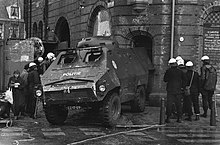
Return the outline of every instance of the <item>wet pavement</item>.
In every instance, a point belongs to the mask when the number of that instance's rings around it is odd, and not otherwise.
[[[50,125],[47,121],[42,111],[37,119],[32,119],[28,117],[24,117],[17,120],[13,121],[13,126],[7,128],[3,126],[6,124],[1,124],[0,133],[0,145],[49,145],[73,145],[77,144],[90,145],[141,145],[147,144],[154,145],[181,145],[190,144],[199,145],[203,144],[216,145],[220,144],[220,122],[218,121],[220,118],[220,114],[218,110],[217,126],[210,126],[210,122],[209,113],[207,118],[202,118],[198,121],[184,121],[181,123],[177,123],[175,118],[171,119],[171,123],[164,125],[158,125],[160,108],[158,107],[146,107],[145,112],[141,113],[131,113],[128,107],[124,106],[121,119],[119,122],[119,126],[115,128],[107,128],[103,127],[102,123],[97,114],[90,111],[78,110],[72,110],[67,120],[63,126]]]

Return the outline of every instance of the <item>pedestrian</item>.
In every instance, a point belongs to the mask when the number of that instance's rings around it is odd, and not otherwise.
[[[207,117],[207,114],[208,108],[211,109],[212,97],[216,88],[217,78],[217,73],[215,68],[210,64],[210,60],[208,56],[203,56],[201,59],[201,60],[203,63],[202,67],[201,68],[201,89],[202,99],[203,109],[204,113],[200,116],[205,117]]]
[[[29,65],[29,68],[30,70],[28,74],[28,89],[29,87],[28,92],[29,96],[28,103],[28,107],[27,107],[29,111],[29,114],[31,118],[35,118],[34,116],[36,104],[36,98],[34,93],[34,89],[36,86],[41,84],[40,78],[39,74],[37,70],[37,66],[36,63],[31,62]]]
[[[182,100],[183,94],[182,96],[183,90],[184,87],[185,89],[185,84],[186,78],[183,72],[179,69],[177,67],[176,59],[172,58],[169,61],[170,68],[167,70],[166,71],[164,77],[164,82],[168,83],[167,84],[166,91],[167,89],[167,100],[166,113],[167,117],[166,122],[169,123],[170,121],[170,117],[172,113],[172,106],[174,102],[177,110],[177,122],[180,123],[181,123],[182,119]]]
[[[185,119],[192,122],[192,117],[193,113],[192,111],[192,107],[193,105],[195,116],[196,114],[195,120],[199,120],[200,111],[199,108],[199,100],[200,84],[200,80],[198,72],[194,71],[193,68],[193,63],[190,61],[189,60],[186,64],[186,68],[187,70],[186,74],[187,80],[186,85],[189,87],[190,93],[189,95],[185,95],[185,101],[187,102],[183,102],[186,104],[186,109],[188,117],[188,118]]]
[[[12,106],[14,115],[14,119],[17,120],[19,115],[21,112],[25,103],[24,102],[25,98],[24,93],[24,80],[20,77],[20,73],[17,69],[15,72],[14,70],[13,76],[9,78],[8,87],[12,89],[13,99],[13,104]]]
[[[20,76],[24,81],[24,97],[25,101],[24,108],[22,109],[23,111],[22,110],[22,115],[26,116],[28,111],[27,109],[28,99],[29,95],[28,97],[28,75],[29,67],[29,63],[25,65],[23,70]]]

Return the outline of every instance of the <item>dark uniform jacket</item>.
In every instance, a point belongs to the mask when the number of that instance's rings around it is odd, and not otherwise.
[[[35,86],[39,84],[41,84],[40,78],[39,74],[37,70],[33,70],[29,72],[28,75],[28,85],[29,91],[33,93],[34,89]]]
[[[200,88],[201,86],[203,88],[205,84],[206,78],[206,69],[211,67],[211,65],[207,64],[208,65],[204,65],[200,68],[201,74],[200,78],[201,77],[200,79],[202,80],[200,80],[201,82]]]
[[[198,73],[194,71],[194,74],[190,90],[190,92],[195,93],[199,93],[200,89],[200,81],[199,74]],[[186,85],[189,86],[190,84],[191,79],[192,75],[193,70],[192,72],[192,70],[188,70],[186,74],[187,80],[187,81]]]
[[[183,72],[184,71],[182,71],[176,67],[172,67],[168,69],[165,73],[164,78],[164,82],[167,82],[167,88],[166,86],[167,93],[172,94],[181,94],[183,92],[183,88],[185,88],[186,77],[185,76]]]

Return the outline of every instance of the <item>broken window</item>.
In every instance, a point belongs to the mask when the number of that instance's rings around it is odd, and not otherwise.
[[[110,36],[111,34],[110,22],[110,18],[109,14],[107,10],[101,10],[96,17],[96,19],[94,23],[93,37],[94,36]]]
[[[78,57],[76,53],[69,53],[61,55],[60,60],[59,59],[58,64],[62,64],[60,65],[67,64],[71,64],[77,61]]]
[[[11,17],[14,18],[19,18],[19,7],[15,6],[11,6]]]
[[[84,62],[94,62],[98,61],[101,57],[102,55],[102,51],[98,51],[92,52],[93,51],[86,53],[85,57],[84,58]]]

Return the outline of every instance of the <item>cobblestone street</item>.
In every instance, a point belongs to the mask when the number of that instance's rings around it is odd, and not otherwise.
[[[219,121],[220,115],[218,112],[217,123],[217,127],[211,127],[209,115],[206,119],[201,117],[199,121],[184,121],[181,123],[177,123],[175,119],[171,119],[172,123],[160,126],[159,124],[160,107],[146,107],[145,112],[136,114],[129,112],[129,106],[123,106],[123,114],[117,127],[115,128],[104,128],[97,116],[91,114],[91,112],[85,112],[81,110],[72,110],[69,117],[63,126],[50,125],[45,118],[43,112],[41,112],[36,120],[26,117],[14,121],[12,127],[6,128],[1,123],[0,135],[0,145],[10,145],[14,143],[25,145],[39,145],[43,144],[48,145],[68,145],[81,144],[92,145],[90,144],[99,145],[116,145],[123,144],[121,145],[144,144],[160,144],[169,145],[174,144],[178,145],[185,144],[215,144],[219,143],[220,122]]]

